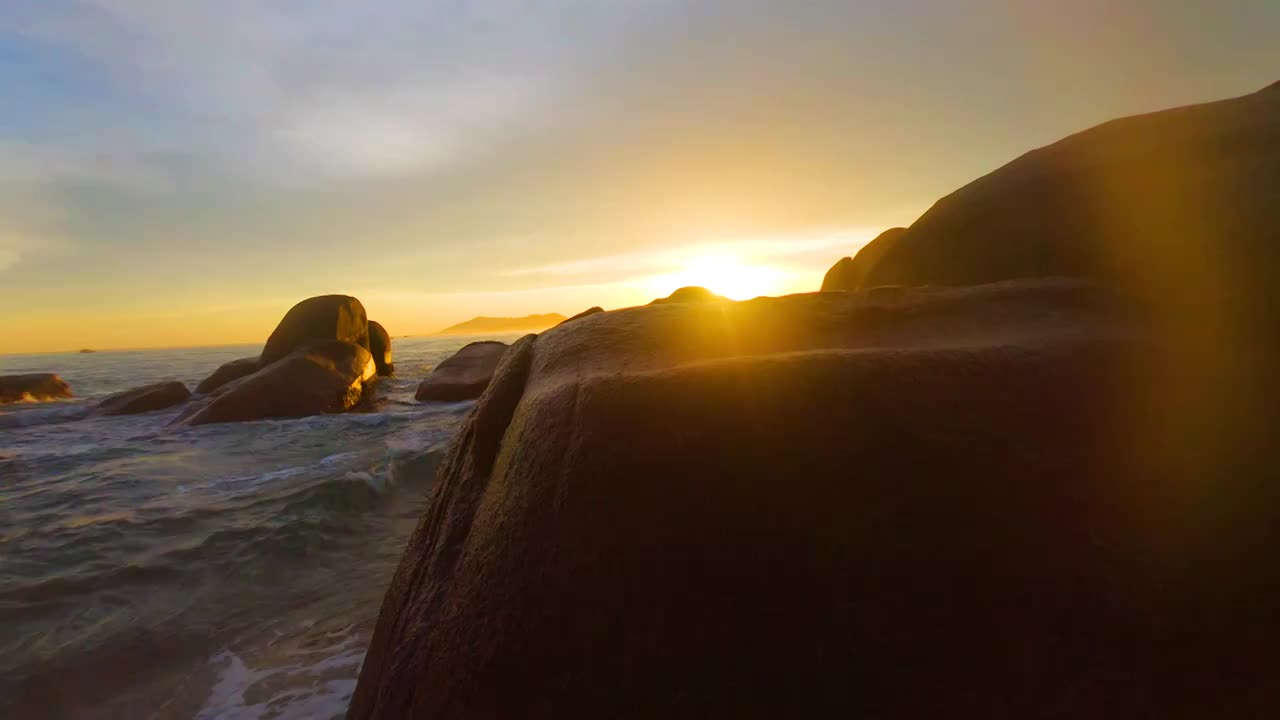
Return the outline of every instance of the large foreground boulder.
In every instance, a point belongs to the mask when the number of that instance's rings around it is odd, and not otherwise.
[[[265,367],[300,348],[322,341],[337,340],[360,346],[366,350],[370,350],[368,322],[365,309],[358,299],[343,295],[328,295],[309,298],[299,303],[289,310],[268,339],[259,360],[260,366]]]
[[[368,321],[369,348],[380,376],[389,376],[394,374],[394,366],[392,356],[390,335],[381,324],[375,321]]]
[[[503,355],[508,349],[507,344],[496,341],[481,341],[468,344],[435,368],[429,376],[420,383],[415,396],[417,400],[428,402],[454,402],[473,399],[480,396],[488,385]]]
[[[69,385],[56,374],[47,373],[0,376],[0,403],[21,402],[34,402],[69,398],[73,396]]]
[[[216,389],[211,402],[184,420],[189,425],[274,418],[289,418],[347,411],[358,404],[368,383],[376,377],[376,367],[370,352],[362,346],[337,340],[330,340],[315,343],[297,350],[253,374]]]
[[[1234,393],[1237,376],[1200,373],[1218,365],[1160,332],[1168,324],[1099,289],[1074,281],[1037,281],[968,288],[800,295],[720,305],[684,304],[626,309],[525,338],[512,346],[461,430],[387,592],[348,718],[783,717],[1263,717],[1278,706],[1270,657],[1280,642],[1280,555],[1270,392]],[[1254,357],[1239,346],[1212,352],[1232,363]]]
[[[258,356],[233,360],[226,363],[217,368],[212,374],[197,385],[196,392],[203,394],[209,393],[230,382],[254,373],[260,368]]]
[[[99,414],[111,416],[145,413],[168,408],[186,401],[191,395],[188,389],[179,381],[156,383],[111,395],[98,402],[95,411]]]

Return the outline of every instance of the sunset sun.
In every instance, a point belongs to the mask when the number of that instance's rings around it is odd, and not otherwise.
[[[686,260],[676,272],[651,278],[650,289],[656,296],[664,296],[681,287],[700,286],[734,301],[781,293],[785,274],[778,268],[767,265],[750,264],[735,255],[717,254],[695,256]]]

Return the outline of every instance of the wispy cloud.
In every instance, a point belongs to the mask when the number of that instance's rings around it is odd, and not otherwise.
[[[341,179],[345,176],[428,171],[538,119],[547,108],[534,105],[553,90],[536,65],[505,56],[520,45],[522,13],[484,13],[485,2],[473,8],[379,0],[364,2],[170,2],[166,0],[17,0],[19,7],[0,20],[0,30],[25,39],[32,47],[83,59],[78,66],[101,91],[69,115],[64,108],[49,108],[57,124],[94,124],[86,135],[141,165],[156,164],[158,151],[177,145],[217,167],[217,172],[254,180]],[[90,166],[102,148],[58,142],[70,162]],[[127,181],[130,176],[103,170],[94,179]]]
[[[18,266],[19,261],[33,257],[46,258],[56,255],[66,247],[63,242],[54,239],[17,232],[6,232],[0,228],[0,274]]]
[[[496,76],[471,78],[429,86],[412,83],[356,92],[335,90],[317,94],[291,109],[279,120],[278,138],[300,166],[339,176],[420,173],[443,169],[492,143],[502,128],[524,116],[528,124],[537,98],[548,93],[532,79]]]

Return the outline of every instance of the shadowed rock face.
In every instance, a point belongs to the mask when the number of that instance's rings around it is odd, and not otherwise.
[[[1167,296],[1180,291],[1189,312],[1196,312],[1200,293],[1227,293],[1242,285],[1256,287],[1275,279],[1280,253],[1280,84],[1244,97],[1116,120],[1031,152],[942,199],[905,231],[890,231],[863,249],[851,262],[841,261],[828,274],[823,290],[848,290],[885,284],[976,284],[1018,277],[1080,275],[1101,278],[1162,302],[1178,300]],[[1251,298],[1240,303],[1244,309],[1257,307]]]
[[[336,340],[351,343],[368,350],[370,346],[367,316],[364,307],[356,298],[343,295],[329,295],[310,298],[299,303],[289,310],[267,341],[260,358],[260,366],[264,367],[300,348],[319,341]]]
[[[119,415],[138,414],[168,408],[186,401],[192,395],[180,381],[157,383],[114,394],[100,401],[96,407],[96,412],[105,415]]]
[[[0,403],[28,401],[42,401],[69,398],[73,396],[69,385],[55,374],[48,373],[0,376]]]
[[[1272,620],[1280,595],[1273,450],[1268,449],[1271,395],[1259,392],[1251,407],[1203,404],[1231,398],[1169,357],[1185,354],[1159,322],[1098,289],[1072,281],[1035,281],[960,289],[905,289],[887,293],[822,293],[717,305],[678,304],[622,310],[523,339],[507,352],[437,477],[432,500],[389,587],[348,717],[920,717],[940,715],[1021,717],[1250,716],[1272,702],[1269,664],[1256,662],[1280,640]]]
[[[417,400],[427,402],[453,402],[477,398],[482,394],[492,378],[500,360],[509,347],[504,343],[493,341],[470,343],[436,367],[432,372],[419,386],[415,395]]]
[[[300,349],[255,373],[227,384],[215,391],[212,401],[184,420],[188,425],[272,418],[287,418],[342,412],[352,408],[360,401],[366,384],[376,377],[376,366],[368,350],[352,343],[331,340],[315,343]]]
[[[884,232],[861,249],[855,258],[844,257],[825,274],[821,291],[844,291],[855,290],[863,287],[869,274],[881,257],[902,237],[908,232],[905,228],[893,228]]]
[[[670,303],[695,303],[724,302],[728,299],[718,295],[705,288],[696,286],[681,287],[667,297],[653,300],[649,305],[654,305]]]
[[[392,360],[391,341],[389,333],[378,323],[374,321],[368,321],[369,335],[369,348],[380,376],[388,376],[394,374],[394,365]]]
[[[230,382],[256,372],[260,367],[258,357],[236,359],[224,364],[218,368],[208,377],[197,385],[196,393],[209,393]]]

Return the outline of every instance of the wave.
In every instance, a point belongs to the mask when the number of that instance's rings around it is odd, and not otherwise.
[[[371,405],[347,414],[196,426],[171,425],[181,408],[127,417],[99,417],[92,409],[101,396],[153,382],[177,379],[191,385],[221,363],[261,348],[244,348],[59,357],[57,361],[79,396],[73,400],[0,407],[0,717],[134,717],[139,709],[156,717],[326,717],[344,713],[383,591],[424,508],[444,451],[473,402],[425,406],[412,400],[417,378],[384,378]],[[434,340],[401,342],[396,355],[401,368],[427,369],[449,356],[461,343]]]
[[[339,453],[323,458],[316,465],[292,467],[252,476],[216,480],[215,484],[225,483],[237,491],[214,503],[183,509],[172,508],[151,515],[146,508],[54,519],[43,525],[25,527],[4,538],[6,544],[40,548],[29,556],[33,561],[41,554],[50,560],[84,556],[95,560],[77,567],[60,567],[51,574],[7,585],[0,592],[0,617],[10,610],[30,611],[60,598],[169,580],[188,571],[263,562],[273,558],[295,558],[301,548],[308,552],[339,542],[360,531],[361,517],[397,503],[401,491],[423,500],[444,453],[443,445],[413,451],[400,451],[375,467],[350,471],[301,486],[270,490],[271,483],[325,469],[360,457],[357,453]],[[126,539],[132,549],[128,556],[102,556],[118,537]],[[405,510],[416,514],[421,509],[412,501]]]
[[[0,429],[12,429],[70,422],[85,419],[89,413],[89,408],[83,404],[72,404],[60,403],[53,407],[36,407],[0,414]]]

